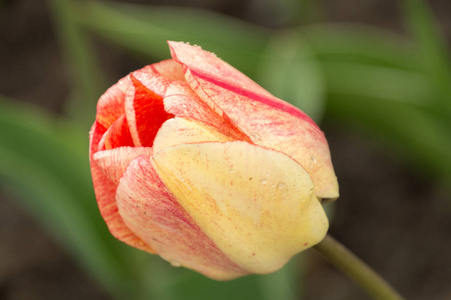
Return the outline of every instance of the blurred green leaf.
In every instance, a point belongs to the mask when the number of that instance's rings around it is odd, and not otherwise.
[[[436,82],[436,88],[442,93],[441,97],[435,100],[436,113],[444,118],[448,123],[451,130],[451,65],[450,52],[447,46],[446,39],[441,32],[437,21],[428,3],[421,0],[404,0],[403,5],[406,16],[407,24],[414,36],[417,42],[417,47],[419,50],[417,53],[417,59],[424,67],[427,72]]]
[[[365,25],[355,25],[336,23],[327,23],[323,24],[300,27],[299,30],[302,36],[309,44],[317,55],[318,59],[325,62],[342,62],[372,65],[416,71],[422,71],[422,67],[416,59],[412,41],[406,38],[378,28]]]
[[[324,73],[327,80],[328,89],[333,93],[340,93],[350,95],[377,98],[399,102],[407,103],[425,108],[431,106],[437,95],[430,77],[423,73],[390,68],[352,63],[339,63],[328,62],[322,64]]]
[[[429,171],[428,175],[434,174],[439,175],[446,186],[450,186],[451,180],[451,135],[444,123],[432,113],[421,108],[407,103],[380,98],[358,95],[331,90],[328,97],[329,103],[327,113],[328,117],[334,118],[346,124],[359,127],[370,131],[380,140],[385,142],[389,149],[400,154],[415,166],[419,167],[424,171]]]
[[[324,107],[324,100],[325,86],[320,67],[312,50],[306,42],[300,38],[299,34],[295,31],[287,31],[274,35],[267,47],[256,79],[263,87],[267,89],[276,96],[287,101],[300,108],[317,122],[321,119]]]
[[[168,287],[172,292],[172,299],[178,299],[182,300],[186,299],[227,300],[225,299],[243,300],[282,299],[286,300],[295,299],[300,299],[297,292],[303,292],[299,287],[302,283],[298,275],[304,271],[305,264],[303,262],[304,253],[295,257],[285,266],[280,270],[272,274],[264,275],[251,275],[239,278],[231,281],[221,282],[212,280],[190,270],[179,270],[183,272],[177,274],[179,278]]]
[[[259,2],[261,9],[268,17],[269,13],[272,19],[266,23],[269,25],[278,28],[283,27],[287,28],[293,26],[313,22],[318,22],[323,13],[322,12],[322,2],[311,0],[281,0],[277,1],[267,0],[260,0]]]
[[[91,2],[87,5],[78,7],[75,16],[77,21],[89,30],[110,41],[155,59],[170,58],[170,55],[166,40],[182,41],[202,45],[205,49],[218,53],[225,60],[249,75],[254,71],[259,61],[262,50],[268,39],[268,31],[260,27],[229,17],[209,11],[189,8],[140,6],[127,4]]]
[[[430,8],[428,3],[422,0],[404,0],[403,5],[406,16],[406,21],[416,40],[420,49],[418,56],[421,63],[425,65],[425,68],[437,77],[443,77],[448,84],[451,77],[451,63],[449,55],[449,50],[447,46],[446,40],[440,29],[436,19]]]
[[[136,294],[138,283],[130,267],[126,253],[119,242],[112,238],[98,212],[89,173],[87,142],[88,136],[66,121],[55,117],[35,107],[14,105],[0,97],[0,134],[2,138],[0,144],[0,175],[5,188],[19,194],[22,206],[41,222],[82,265],[116,296],[123,297]]]
[[[441,176],[446,182],[450,182],[451,165],[442,161],[450,158],[451,148],[450,149],[451,137],[447,124],[451,119],[445,111],[439,112],[433,107],[437,101],[449,101],[444,90],[437,88],[437,76],[432,76],[422,61],[413,42],[386,32],[368,27],[358,28],[354,26],[334,27],[328,24],[303,27],[301,32],[317,54],[322,66],[328,90],[327,105],[328,116],[368,129],[379,138],[387,141],[387,145],[410,158],[414,164]]]
[[[306,266],[303,260],[309,255],[308,252],[304,252],[294,257],[280,270],[274,273],[256,277],[259,281],[262,292],[262,300],[284,299],[285,300],[300,300],[303,290],[303,282],[302,278],[306,270]]]
[[[223,282],[211,280],[200,275],[193,273],[192,275],[174,285],[176,295],[178,299],[194,299],[217,300],[227,300],[231,299],[238,300],[256,300],[263,299],[256,275],[252,275],[240,278],[235,280]]]
[[[94,53],[91,48],[88,38],[78,25],[73,21],[74,2],[70,0],[47,0],[48,4],[51,9],[53,19],[60,43],[63,55],[70,68],[69,73],[71,81],[71,94],[68,101],[66,101],[66,107],[70,116],[76,119],[79,123],[88,128],[95,115],[96,102],[102,93],[106,88],[104,84],[104,77],[99,68]]]

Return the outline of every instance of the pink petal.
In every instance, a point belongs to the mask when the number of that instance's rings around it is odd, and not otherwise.
[[[162,67],[158,68],[159,67],[155,66],[161,63],[156,63],[158,64],[149,65],[143,68],[132,73],[133,77],[149,90],[161,97],[165,94],[167,87],[174,81],[164,75],[172,76],[163,72],[169,71]],[[134,87],[133,81],[130,86]],[[131,92],[134,92],[134,88],[132,88]],[[163,74],[159,73],[160,70]],[[130,93],[127,91],[127,95]]]
[[[191,217],[183,210],[174,197],[161,181],[151,165],[148,157],[141,156],[132,161],[120,181],[116,197],[120,213],[124,221],[131,230],[154,249],[164,259],[170,261],[173,265],[182,266],[193,269],[207,276],[220,280],[226,280],[243,275],[247,273],[229,260],[193,221]]]
[[[249,137],[239,130],[239,129],[230,119],[222,117],[212,109],[196,95],[186,83],[182,82],[173,82],[167,89],[164,98],[165,111],[179,117],[197,120],[207,124],[215,128],[223,134],[237,140],[250,141]]]
[[[158,63],[153,64],[149,66],[152,71],[170,80],[171,81],[185,81],[184,73],[180,64],[176,62],[171,59],[167,60],[165,60]]]
[[[254,101],[258,101],[280,110],[284,111],[314,124],[314,122],[304,113],[295,107],[286,102],[275,97],[239,71],[220,59],[212,53],[203,50],[197,46],[193,46],[183,43],[169,41],[169,45],[173,59],[182,64],[185,74],[185,78],[187,72],[191,73],[193,77],[200,78],[240,95],[245,96]],[[193,83],[187,80],[190,86],[193,88]],[[207,103],[213,108],[214,103]]]
[[[120,147],[114,149],[96,152],[93,156],[93,160],[106,176],[109,179],[115,184],[118,184],[120,179],[131,161],[139,156],[144,155],[152,156],[152,148],[142,147]]]
[[[155,253],[150,247],[132,232],[129,229],[125,224],[119,214],[115,198],[117,184],[113,183],[102,171],[97,165],[92,156],[97,152],[100,139],[104,134],[106,130],[100,123],[95,122],[90,132],[90,159],[91,171],[95,193],[101,215],[105,221],[112,235],[126,244],[151,253]]]
[[[230,65],[220,59],[214,54],[210,52],[202,50],[199,46],[193,46],[180,42],[167,41],[171,51],[171,55],[174,60],[181,63],[186,68],[212,77],[228,83],[232,85],[238,86],[250,91],[264,95],[272,96],[268,92],[246,76]]]

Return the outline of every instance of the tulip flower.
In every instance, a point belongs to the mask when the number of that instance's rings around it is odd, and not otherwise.
[[[129,245],[160,256],[174,265],[189,268],[216,280],[228,280],[252,273],[263,274],[277,271],[296,254],[320,242],[328,230],[328,221],[321,204],[338,198],[338,185],[331,161],[328,145],[323,133],[307,115],[295,107],[275,97],[240,72],[211,53],[185,43],[169,42],[172,59],[147,66],[126,76],[108,90],[98,101],[96,118],[90,133],[90,156],[92,176],[99,209],[112,235]]]

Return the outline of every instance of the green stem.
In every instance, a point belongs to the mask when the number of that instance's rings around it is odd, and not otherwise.
[[[345,273],[358,284],[370,295],[376,299],[390,300],[405,299],[395,290],[380,276],[372,269],[339,242],[329,235],[326,235],[322,242],[314,247],[325,259]]]

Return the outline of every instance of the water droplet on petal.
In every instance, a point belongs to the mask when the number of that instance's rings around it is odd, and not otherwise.
[[[267,183],[267,180],[266,179],[262,179],[261,181],[260,179],[260,183],[264,185],[268,184]]]
[[[277,189],[281,190],[285,188],[286,184],[285,186],[285,183],[281,182],[279,182],[277,186]]]
[[[251,135],[252,138],[258,141],[262,140],[261,139],[261,136],[257,133],[256,132],[252,132]]]

